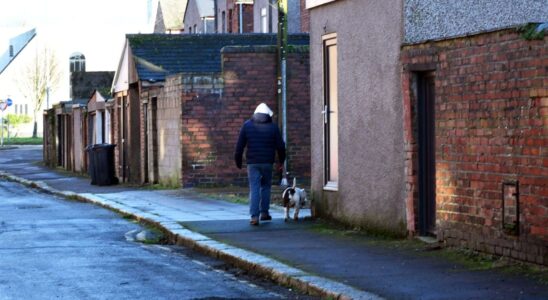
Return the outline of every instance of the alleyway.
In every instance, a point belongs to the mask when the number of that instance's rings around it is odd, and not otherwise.
[[[485,269],[478,265],[471,269],[462,264],[447,259],[440,250],[430,251],[431,246],[416,241],[394,240],[340,230],[320,221],[283,222],[281,209],[273,208],[274,221],[255,227],[248,226],[247,205],[216,200],[190,190],[145,190],[123,186],[97,187],[89,185],[89,179],[84,177],[71,177],[40,166],[35,159],[40,148],[22,148],[2,151],[0,171],[7,171],[19,178],[42,179],[38,184],[51,191],[77,191],[80,199],[98,204],[159,225],[172,234],[173,238],[178,242],[246,269],[306,291],[317,292],[321,290],[327,295],[345,295],[355,298],[374,298],[378,296],[391,299],[544,299],[548,294],[548,286],[533,279],[514,273],[504,273],[494,269]]]

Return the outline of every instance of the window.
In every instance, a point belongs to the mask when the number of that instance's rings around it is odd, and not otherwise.
[[[323,37],[323,57],[324,71],[323,75],[324,89],[324,110],[322,111],[324,118],[324,164],[325,184],[324,189],[329,190],[338,190],[339,171],[338,164],[338,89],[337,54],[337,41],[336,34],[330,34]]]
[[[268,33],[268,26],[267,11],[266,7],[261,9],[261,32],[264,33]]]
[[[28,115],[28,104],[25,104],[25,115]]]
[[[231,9],[229,9],[228,18],[228,32],[231,33],[233,32],[233,23],[232,25],[233,21],[233,10]]]
[[[225,11],[222,11],[222,25],[221,23],[222,29],[222,33],[225,33],[226,31],[226,15]]]
[[[81,53],[76,52],[78,53],[73,53],[70,57],[70,72],[85,72],[85,56]]]

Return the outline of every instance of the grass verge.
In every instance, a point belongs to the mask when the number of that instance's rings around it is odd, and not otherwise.
[[[4,145],[42,145],[43,143],[43,138],[39,137],[35,138],[29,137],[10,137],[8,140],[7,137],[4,137]]]
[[[242,204],[248,204],[248,193],[247,189],[237,189],[228,187],[230,188],[216,188],[218,189],[210,188],[195,188],[194,191],[199,195],[209,198],[226,201],[233,203]]]

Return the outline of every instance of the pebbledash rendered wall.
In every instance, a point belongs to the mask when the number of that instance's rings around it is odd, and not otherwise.
[[[414,125],[417,108],[414,78],[418,72],[431,72],[435,79],[435,113],[436,223],[437,237],[449,245],[455,245],[544,265],[548,264],[548,74],[546,66],[548,59],[547,38],[536,40],[526,40],[513,28],[438,41],[403,46],[402,51],[402,76],[404,107],[405,139],[407,153],[406,174],[408,188],[408,229],[412,231],[416,229],[413,221],[417,203],[417,143]]]
[[[240,129],[244,122],[251,117],[257,105],[262,102],[266,103],[275,111],[274,122],[278,120],[280,113],[276,99],[276,55],[275,48],[271,46],[254,46],[250,47],[225,47],[222,51],[223,74],[180,74],[178,79],[174,79],[173,83],[179,81],[182,98],[182,128],[181,132],[182,154],[182,186],[247,185],[247,178],[245,167],[241,170],[236,168],[233,156]],[[310,180],[310,149],[309,70],[308,47],[291,47],[288,59],[288,160],[291,177],[296,176],[300,185],[308,187]]]
[[[491,0],[487,1],[469,0],[404,0],[404,43],[415,43],[430,40],[442,40],[450,37],[463,36],[468,34],[488,31],[498,28],[514,27],[526,23],[539,23],[548,21],[548,6],[545,0]]]

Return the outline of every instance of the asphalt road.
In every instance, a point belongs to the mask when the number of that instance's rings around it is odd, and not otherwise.
[[[311,299],[261,279],[249,276],[214,259],[197,254],[190,250],[175,246],[142,244],[127,238],[127,232],[137,232],[143,229],[140,225],[124,219],[113,212],[88,204],[61,199],[34,191],[16,183],[0,180],[0,299],[208,299]]]

